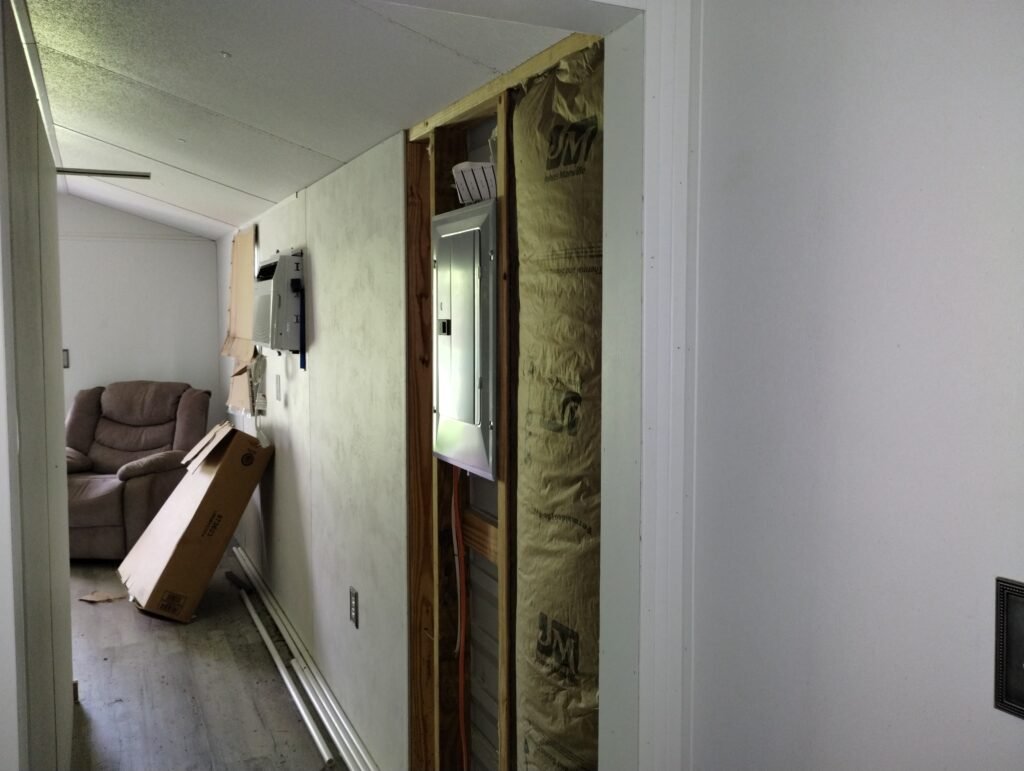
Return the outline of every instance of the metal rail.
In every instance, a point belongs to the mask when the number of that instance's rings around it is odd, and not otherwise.
[[[265,626],[259,617],[245,590],[239,590],[240,595],[284,682],[324,762],[324,769],[336,768],[337,764],[333,753],[327,745],[314,719],[297,688],[291,676]]]

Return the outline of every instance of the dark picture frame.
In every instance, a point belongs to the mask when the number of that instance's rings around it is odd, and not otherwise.
[[[995,679],[994,707],[1024,719],[1024,583],[1005,578],[996,577]]]

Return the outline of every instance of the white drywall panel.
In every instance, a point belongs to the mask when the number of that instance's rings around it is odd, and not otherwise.
[[[402,768],[408,763],[408,598],[406,574],[407,509],[406,488],[405,236],[404,137],[399,133],[307,190],[311,308],[315,321],[310,351],[310,427],[312,490],[312,551],[314,622],[313,651],[341,704],[380,768]],[[360,593],[360,622],[357,630],[345,614],[349,585]]]
[[[70,352],[70,368],[64,371],[65,402],[68,406],[78,390],[120,380],[143,379],[185,381],[198,388],[214,390],[219,381],[219,330],[216,243],[70,196],[60,196],[61,287],[65,346]],[[224,415],[222,400],[211,403],[211,421]]]
[[[641,335],[643,115],[643,17],[638,17],[605,38],[603,235],[601,460],[600,679],[602,696],[599,717],[599,756],[601,767],[624,769],[635,767],[638,751],[638,689],[640,598],[640,521],[639,516],[641,437]]]
[[[1024,37],[1024,6],[1016,2],[786,3],[726,0],[705,4],[700,175],[694,742],[694,768],[827,769],[1007,768],[1020,766],[1024,743],[1020,720],[992,709],[994,577],[1024,578],[1024,405],[1020,397],[1024,373],[1024,144],[1024,86],[1019,76]]]
[[[113,208],[196,235],[211,239],[217,239],[234,232],[234,226],[168,203],[140,195],[99,178],[80,176],[64,176],[59,182],[62,191]],[[130,158],[126,163],[131,162],[133,168],[137,165]],[[187,203],[192,204],[191,198]]]
[[[21,716],[25,713],[24,661],[21,643],[21,602],[22,564],[16,529],[18,522],[17,468],[13,449],[16,445],[16,409],[8,402],[13,402],[14,388],[7,375],[13,370],[13,325],[10,315],[12,295],[6,244],[3,248],[5,265],[2,273],[3,307],[3,362],[0,374],[0,476],[0,587],[0,692],[4,693],[11,707],[0,714],[0,746],[4,746],[9,762],[16,766],[23,765],[27,750],[27,729]],[[0,228],[6,231],[9,220],[5,214],[0,222]],[[0,163],[6,164],[6,152],[0,150]],[[6,209],[6,195],[0,193],[1,205]],[[6,131],[0,131],[0,140],[6,141]]]
[[[0,445],[0,511],[0,625],[0,692],[4,693],[11,707],[0,714],[0,746],[4,747],[7,758],[16,768],[24,765],[27,752],[27,727],[22,717],[25,713],[26,703],[23,649],[21,645],[21,611],[22,561],[15,527],[18,521],[17,468],[11,445],[16,445],[16,410],[7,403],[13,400],[14,385],[9,386],[7,376],[13,369],[13,324],[8,316],[10,308],[10,277],[5,273],[3,280],[4,365],[0,371],[3,397],[0,407],[0,429],[3,439]]]
[[[0,15],[0,109],[2,116],[0,123],[0,249],[0,277],[2,281],[2,355],[3,377],[0,381],[3,397],[0,407],[0,427],[3,431],[0,453],[0,554],[0,690],[11,707],[0,712],[0,743],[13,766],[23,768],[30,762],[28,723],[28,678],[25,643],[24,588],[27,579],[22,555],[17,386],[16,339],[14,305],[15,287],[12,256],[17,242],[13,236],[12,199],[19,195],[16,175],[19,160],[9,146],[10,136],[17,133],[15,116],[21,114],[17,101],[11,104],[7,92],[16,100],[19,89],[7,82],[16,79],[17,69],[7,64],[19,47],[9,6],[4,6]]]
[[[311,417],[309,402],[310,372],[299,369],[299,355],[265,350],[267,414],[258,424],[275,446],[275,457],[261,484],[261,504],[257,518],[250,518],[246,529],[255,528],[259,546],[253,556],[293,625],[307,643],[311,640],[313,627],[311,596],[312,575],[319,569],[312,559],[310,513],[311,490],[309,434]],[[283,201],[258,219],[260,260],[266,261],[277,251],[287,253],[291,248],[306,247],[306,201],[307,191],[303,190]],[[309,339],[316,339],[316,320],[313,316],[309,329]]]
[[[20,555],[13,560],[13,586],[20,589],[21,612],[3,621],[22,637],[14,653],[18,684],[5,694],[25,723],[12,747],[12,762],[25,767],[63,769],[69,766],[71,742],[71,648],[67,574],[66,479],[62,451],[59,280],[56,246],[55,175],[39,120],[34,92],[9,5],[3,5],[3,88],[6,131],[5,206],[9,206],[3,236],[4,279],[9,280],[11,313],[4,318],[14,332],[4,340],[13,347],[4,352],[8,368],[7,389],[13,385],[14,399],[8,397],[7,408],[16,414],[11,474],[17,478],[17,501],[11,501],[13,548]]]
[[[49,530],[45,517],[27,517],[28,512],[48,512],[45,452],[45,399],[40,385],[46,384],[40,345],[43,337],[41,325],[42,305],[39,229],[40,222],[38,165],[39,161],[38,138],[33,119],[12,119],[8,126],[8,149],[11,165],[12,190],[10,199],[12,268],[16,369],[15,376],[18,448],[17,452],[20,498],[20,529],[23,564],[24,636],[27,672],[27,715],[29,746],[33,764],[56,767],[56,746],[47,746],[46,738],[54,738],[55,703],[54,641],[50,633],[50,603],[48,538]],[[34,101],[29,80],[11,60],[18,59],[17,38],[5,28],[5,68],[8,116],[34,114]]]
[[[58,195],[58,224],[60,234],[64,236],[127,238],[185,240],[208,241],[209,239],[105,205],[73,195]]]
[[[50,633],[53,640],[54,701],[56,734],[55,749],[58,769],[70,763],[73,722],[73,703],[65,691],[73,680],[71,638],[68,500],[65,453],[63,368],[60,350],[62,339],[62,312],[60,304],[60,270],[58,224],[58,201],[55,166],[49,152],[46,133],[41,121],[37,119],[39,198],[40,280],[43,381],[42,388],[45,407],[42,423],[36,427],[45,445],[44,450],[48,515]]]

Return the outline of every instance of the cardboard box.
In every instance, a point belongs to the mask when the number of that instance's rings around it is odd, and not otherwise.
[[[224,422],[213,429],[192,449],[182,462],[189,470],[118,568],[118,573],[133,601],[141,610],[183,622],[189,621],[224,553],[251,497],[273,453],[273,446],[262,446],[258,440]]]

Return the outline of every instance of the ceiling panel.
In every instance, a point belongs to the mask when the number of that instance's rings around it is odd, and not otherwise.
[[[239,225],[257,216],[271,206],[265,200],[203,179],[174,168],[93,139],[58,128],[56,132],[65,165],[69,167],[151,171],[151,180],[111,179],[106,183],[144,196],[169,203],[184,210],[196,212],[212,219],[233,225]]]
[[[264,199],[268,206],[338,167],[339,162],[293,143],[95,65],[40,47],[40,57],[49,81],[47,85],[54,125],[113,145]]]
[[[70,176],[64,178],[67,193],[121,211],[163,224],[173,228],[214,240],[234,232],[235,226],[212,219],[196,212],[185,210],[154,198],[147,197],[97,178]]]
[[[44,105],[49,103],[63,165],[152,169],[153,183],[112,182],[119,190],[132,191],[175,208],[231,224],[246,221],[395,133],[417,123],[564,37],[564,30],[534,25],[511,12],[504,0],[481,0],[479,14],[467,14],[462,0],[445,0],[453,12],[431,9],[428,2],[396,3],[377,0],[228,0],[26,0],[31,18],[29,58],[38,53],[45,81]],[[508,20],[485,19],[487,6],[496,2]],[[608,7],[591,4],[604,19]]]
[[[508,22],[485,22],[465,15],[402,8],[368,0],[256,0],[225,2],[187,0],[171,3],[142,0],[96,0],[88,3],[65,0],[30,0],[33,26],[38,45],[69,54],[345,162],[397,130],[414,124],[565,35],[545,28]],[[460,38],[472,53],[460,53]]]
[[[647,0],[617,0],[613,3],[599,2],[591,0],[483,0],[386,0],[389,4],[414,6],[437,11],[446,11],[465,14],[492,20],[514,21],[605,36],[633,18],[647,5]]]
[[[381,2],[374,4],[380,13],[396,23],[416,31],[472,60],[480,63],[490,70],[490,75],[483,82],[512,69],[536,53],[552,45],[570,33],[564,30],[509,22],[497,22],[493,20],[411,6]],[[457,94],[451,101],[465,94]]]

